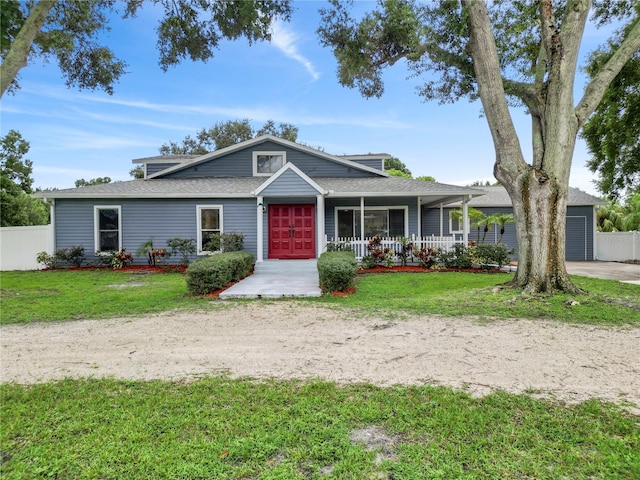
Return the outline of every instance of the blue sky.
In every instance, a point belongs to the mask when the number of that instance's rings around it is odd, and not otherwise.
[[[214,58],[205,64],[187,61],[165,73],[158,66],[155,29],[159,12],[147,5],[135,19],[114,21],[105,40],[118,56],[128,63],[127,73],[116,86],[112,96],[99,91],[81,91],[67,88],[55,63],[35,62],[21,71],[21,90],[14,96],[7,94],[2,98],[0,131],[3,136],[10,129],[17,129],[32,146],[27,158],[33,161],[35,187],[72,188],[76,179],[108,176],[115,180],[130,180],[131,159],[157,155],[162,143],[181,140],[187,135],[219,122],[249,118],[256,129],[269,119],[299,127],[298,141],[314,146],[322,146],[327,153],[338,154],[388,153],[404,162],[415,176],[432,175],[438,182],[464,185],[476,180],[491,180],[495,154],[486,121],[481,115],[479,102],[471,103],[464,99],[453,105],[439,105],[435,102],[425,103],[415,92],[421,80],[410,77],[404,65],[396,65],[385,73],[385,93],[381,99],[364,99],[357,90],[341,87],[336,78],[336,61],[331,52],[319,44],[316,32],[322,1],[297,2],[291,23],[275,25],[273,42],[250,45],[245,41],[224,42]],[[593,194],[598,193],[592,183],[594,175],[584,166],[589,156],[583,141],[579,140],[574,157],[570,185]],[[529,119],[522,110],[514,110],[513,114],[526,158],[530,158]],[[590,26],[585,36],[585,52],[603,41],[603,34]],[[584,79],[580,78],[576,87],[576,94],[582,93]],[[362,2],[359,7],[374,7],[372,2]]]

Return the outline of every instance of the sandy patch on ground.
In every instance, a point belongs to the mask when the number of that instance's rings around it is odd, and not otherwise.
[[[590,326],[576,326],[544,321],[508,320],[483,323],[467,318],[411,317],[394,320],[366,317],[348,312],[290,302],[252,302],[246,304],[226,306],[213,312],[179,312],[146,317],[4,326],[0,328],[0,369],[2,382],[32,383],[67,377],[106,376],[127,379],[177,379],[224,373],[235,377],[320,378],[338,382],[369,382],[380,385],[428,383],[466,389],[474,394],[482,395],[497,389],[518,393],[526,392],[572,402],[595,398],[632,404],[631,410],[640,414],[640,328],[605,328]]]

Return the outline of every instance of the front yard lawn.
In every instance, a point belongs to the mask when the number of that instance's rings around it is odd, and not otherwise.
[[[356,294],[342,297],[326,296],[319,300],[324,303],[354,308],[373,314],[395,316],[399,313],[414,314],[436,314],[448,316],[479,316],[486,319],[493,317],[505,318],[552,319],[569,322],[609,325],[634,324],[640,323],[640,286],[611,280],[605,280],[576,276],[571,277],[576,285],[587,292],[583,295],[574,296],[564,295],[523,297],[519,291],[499,287],[511,279],[511,274],[501,273],[489,274],[449,272],[427,273],[393,273],[362,275],[356,279]]]
[[[504,318],[553,319],[570,322],[609,325],[640,324],[640,286],[583,277],[573,277],[574,282],[589,293],[577,296],[558,295],[551,297],[523,297],[516,291],[499,287],[511,278],[509,274],[491,274],[448,272],[427,273],[395,273],[362,275],[357,279],[356,293],[345,297],[326,296],[308,301],[360,310],[366,314],[393,316],[405,314],[434,314],[450,316],[472,315],[488,319],[495,317]],[[179,308],[218,308],[226,302],[189,296],[183,273],[140,273],[105,269],[72,271],[60,270],[36,272],[3,272],[0,278],[0,324],[99,318],[148,314]],[[579,303],[570,306],[571,301]]]
[[[101,380],[72,380],[29,386],[1,385],[2,429],[0,434],[1,472],[2,479],[74,478],[197,479],[399,479],[496,479],[500,478],[573,479],[640,479],[640,430],[637,417],[626,415],[616,408],[592,400],[573,407],[500,392],[479,399],[438,386],[380,388],[366,385],[339,386],[323,382],[233,380],[217,377],[186,383]]]

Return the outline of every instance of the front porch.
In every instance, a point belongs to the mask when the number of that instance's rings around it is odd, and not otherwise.
[[[346,237],[328,238],[326,235],[324,241],[321,251],[324,252],[331,248],[336,249],[350,249],[355,253],[356,259],[360,262],[364,256],[369,254],[367,247],[373,237],[365,237],[364,239],[351,237]],[[410,240],[413,245],[413,250],[418,251],[422,248],[428,248],[439,249],[443,251],[448,251],[452,249],[454,245],[462,242],[456,239],[455,235],[445,236],[437,236],[433,235],[424,237],[419,237],[414,235],[405,238]],[[383,248],[388,248],[395,252],[399,252],[403,249],[400,237],[382,237],[381,243]]]

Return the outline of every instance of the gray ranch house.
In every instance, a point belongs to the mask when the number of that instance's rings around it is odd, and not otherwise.
[[[51,205],[55,249],[83,246],[88,257],[124,248],[133,253],[151,239],[155,248],[165,248],[169,239],[177,237],[196,240],[197,252],[192,259],[213,253],[204,249],[211,235],[221,233],[241,233],[244,237],[244,249],[254,254],[257,263],[269,259],[306,259],[318,257],[327,247],[328,242],[350,243],[359,258],[366,254],[366,244],[372,236],[381,236],[393,248],[396,237],[411,237],[416,247],[451,247],[454,243],[475,240],[466,220],[461,222],[466,228],[457,225],[450,215],[451,209],[462,207],[464,213],[470,204],[491,213],[495,210],[510,211],[511,206],[505,191],[503,196],[491,187],[471,188],[390,176],[384,169],[385,154],[337,156],[273,136],[266,135],[200,156],[159,156],[133,160],[144,168],[144,179],[38,193]],[[599,200],[589,196],[570,203],[568,241],[573,247],[566,252],[584,251],[584,259],[593,259],[594,206]],[[515,247],[515,231],[511,225],[503,240]],[[147,258],[135,258],[136,263],[145,263]]]
[[[336,156],[273,136],[266,135],[200,156],[160,156],[133,160],[143,167],[145,174],[143,179],[39,193],[51,204],[56,249],[82,245],[88,254],[124,249],[134,252],[151,239],[156,248],[164,248],[170,238],[194,238],[197,243],[197,256],[211,254],[204,249],[210,235],[217,233],[240,233],[244,235],[244,248],[254,254],[257,262],[267,259],[306,259],[319,257],[330,241],[353,242],[358,256],[362,256],[368,238],[378,235],[392,239],[399,236],[413,237],[429,246],[449,246],[456,240],[453,236],[442,237],[434,230],[422,228],[426,211],[456,201],[466,204],[471,199],[485,193],[477,189],[389,176],[384,170],[384,160],[389,154]],[[137,264],[147,260],[135,258]]]
[[[567,208],[566,231],[566,260],[575,261],[595,260],[596,244],[596,207],[607,203],[599,198],[586,193],[578,189],[570,187]],[[444,207],[442,214],[432,209],[426,210],[423,215],[423,228],[427,231],[439,231],[441,235],[456,235],[457,239],[462,239],[462,227],[459,222],[451,212],[462,207],[462,202],[458,201]],[[477,209],[486,215],[508,213],[514,213],[510,198],[505,188],[501,186],[480,186],[486,195],[472,198],[468,203],[468,207]],[[486,236],[485,242],[492,243],[501,242],[513,249],[512,257],[517,258],[517,241],[515,225],[506,223],[503,236],[500,232],[500,227],[494,224]],[[467,227],[469,241],[478,241],[477,229]],[[442,231],[437,230],[440,225],[444,227]],[[446,222],[440,222],[443,215]],[[479,232],[482,241],[483,232]]]

